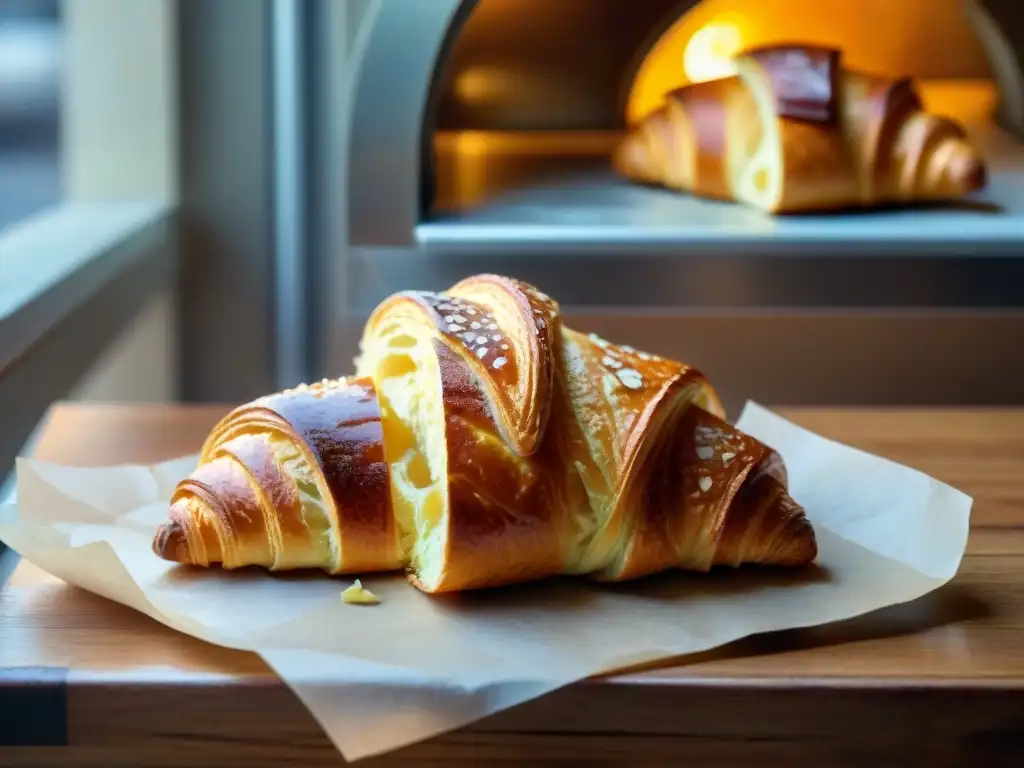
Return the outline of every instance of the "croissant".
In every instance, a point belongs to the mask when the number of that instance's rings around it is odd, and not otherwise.
[[[706,571],[716,565],[764,564],[800,567],[817,556],[816,535],[802,508],[788,495],[785,465],[777,452],[728,425],[714,387],[692,367],[564,327],[557,302],[530,285],[497,275],[477,275],[441,293],[411,291],[394,294],[377,307],[366,324],[354,376],[283,391],[235,408],[212,429],[200,451],[198,467],[179,483],[170,502],[169,518],[156,533],[152,549],[165,560],[207,567],[320,568],[332,574],[406,570],[413,584],[428,593],[477,589],[570,574],[617,582],[673,569]]]
[[[661,107],[632,127],[613,153],[612,166],[628,179],[722,200],[740,202],[773,214],[952,200],[982,188],[986,182],[985,164],[958,122],[926,112],[910,80],[888,78],[843,68],[840,50],[806,45],[778,45],[751,50],[735,57],[736,76],[687,85],[668,93]]]

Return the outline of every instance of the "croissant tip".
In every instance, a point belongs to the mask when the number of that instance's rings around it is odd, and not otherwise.
[[[787,521],[773,538],[773,542],[765,554],[763,564],[768,564],[785,567],[800,567],[810,565],[818,558],[818,544],[815,530],[803,507],[790,496],[787,492],[783,492],[777,500],[777,513]]]
[[[806,565],[810,564],[816,560],[818,556],[818,548],[817,539],[813,529],[809,523],[806,524],[807,532],[802,535],[796,548],[797,561],[799,565]]]
[[[631,132],[622,139],[613,152],[612,161],[613,168],[622,175],[640,180],[648,179],[650,175],[650,162],[644,147],[637,134]]]
[[[988,179],[987,167],[982,159],[974,149],[965,142],[959,142],[949,159],[949,164],[946,171],[947,177],[962,194],[967,194],[981,190],[987,185]]]
[[[813,527],[808,519],[801,513],[791,524],[785,540],[788,544],[781,555],[779,564],[797,567],[809,565],[817,559],[818,553],[817,538]]]
[[[977,191],[982,189],[987,185],[988,177],[987,169],[984,163],[978,158],[974,156],[966,166],[962,176],[965,186],[968,191]]]
[[[158,528],[153,541],[153,552],[164,560],[180,563],[190,563],[189,550],[185,529],[178,520],[174,519],[163,524]]]

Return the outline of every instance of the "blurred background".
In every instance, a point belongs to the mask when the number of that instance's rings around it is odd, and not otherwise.
[[[773,404],[1019,403],[1024,339],[1024,189],[1022,4],[997,0],[703,0],[0,0],[0,230],[8,233],[57,205],[157,200],[172,209],[176,275],[149,295],[67,394],[83,399],[242,401],[303,380],[348,372],[368,310],[391,291],[411,287],[440,289],[473,272],[496,271],[532,280],[561,301],[569,324],[703,367],[735,413],[747,397]],[[626,127],[653,109],[668,88],[729,73],[729,57],[746,46],[792,40],[840,46],[851,66],[916,78],[930,108],[961,119],[987,153],[993,181],[973,206],[775,221],[741,208],[628,185],[608,170],[608,154]]]
[[[626,124],[633,124],[660,105],[665,92],[689,83],[732,74],[731,57],[743,49],[797,40],[841,47],[846,64],[857,69],[917,77],[931,108],[979,123],[995,103],[990,62],[961,0],[869,0],[823,4],[802,0],[707,0],[685,3],[674,0],[652,0],[635,4],[573,0],[546,3],[535,0],[481,0],[451,43],[440,89],[436,143],[439,175],[434,208],[446,211],[472,205],[535,172],[541,175],[600,166]]]
[[[61,75],[63,48],[58,0],[4,0],[0,5],[0,229],[24,217],[57,203],[60,198],[60,152]]]

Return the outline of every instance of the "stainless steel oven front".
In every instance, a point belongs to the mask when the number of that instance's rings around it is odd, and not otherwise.
[[[901,404],[1020,402],[1024,357],[1024,147],[991,118],[1000,93],[992,79],[991,44],[982,44],[961,7],[935,11],[936,3],[858,3],[861,13],[889,13],[894,36],[927,6],[930,25],[905,60],[935,99],[960,115],[984,147],[994,173],[985,194],[953,210],[923,210],[773,219],[742,208],[629,185],[609,173],[607,155],[636,99],[651,58],[670,35],[686,35],[751,3],[606,0],[365,0],[320,4],[310,23],[309,193],[316,278],[317,375],[336,375],[349,370],[362,323],[371,307],[391,291],[412,287],[439,289],[470,273],[495,270],[535,282],[562,302],[568,323],[698,365],[717,383],[733,413],[746,397],[776,404],[838,403]],[[829,34],[842,46],[873,45],[864,33],[827,25],[821,3],[806,2],[805,34]],[[796,0],[758,3],[761,35],[783,32]],[[950,43],[961,47],[963,56],[941,55]]]

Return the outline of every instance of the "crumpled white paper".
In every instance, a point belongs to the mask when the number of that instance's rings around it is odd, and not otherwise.
[[[739,570],[705,575],[680,573],[613,587],[566,579],[495,591],[430,598],[395,575],[362,579],[383,601],[372,609],[343,604],[339,593],[351,581],[318,574],[236,573],[179,569],[151,553],[153,530],[165,517],[173,486],[195,466],[195,456],[147,467],[73,468],[20,459],[16,502],[0,508],[0,538],[29,561],[65,581],[134,608],[175,629],[213,643],[257,652],[295,692],[349,761],[385,752],[463,725],[585,677],[632,665],[706,650],[756,633],[828,623],[917,598],[949,581],[958,569],[967,541],[972,498],[917,471],[817,436],[750,402],[736,426],[780,451],[789,469],[791,494],[805,507],[819,537],[819,565],[803,573]]]

